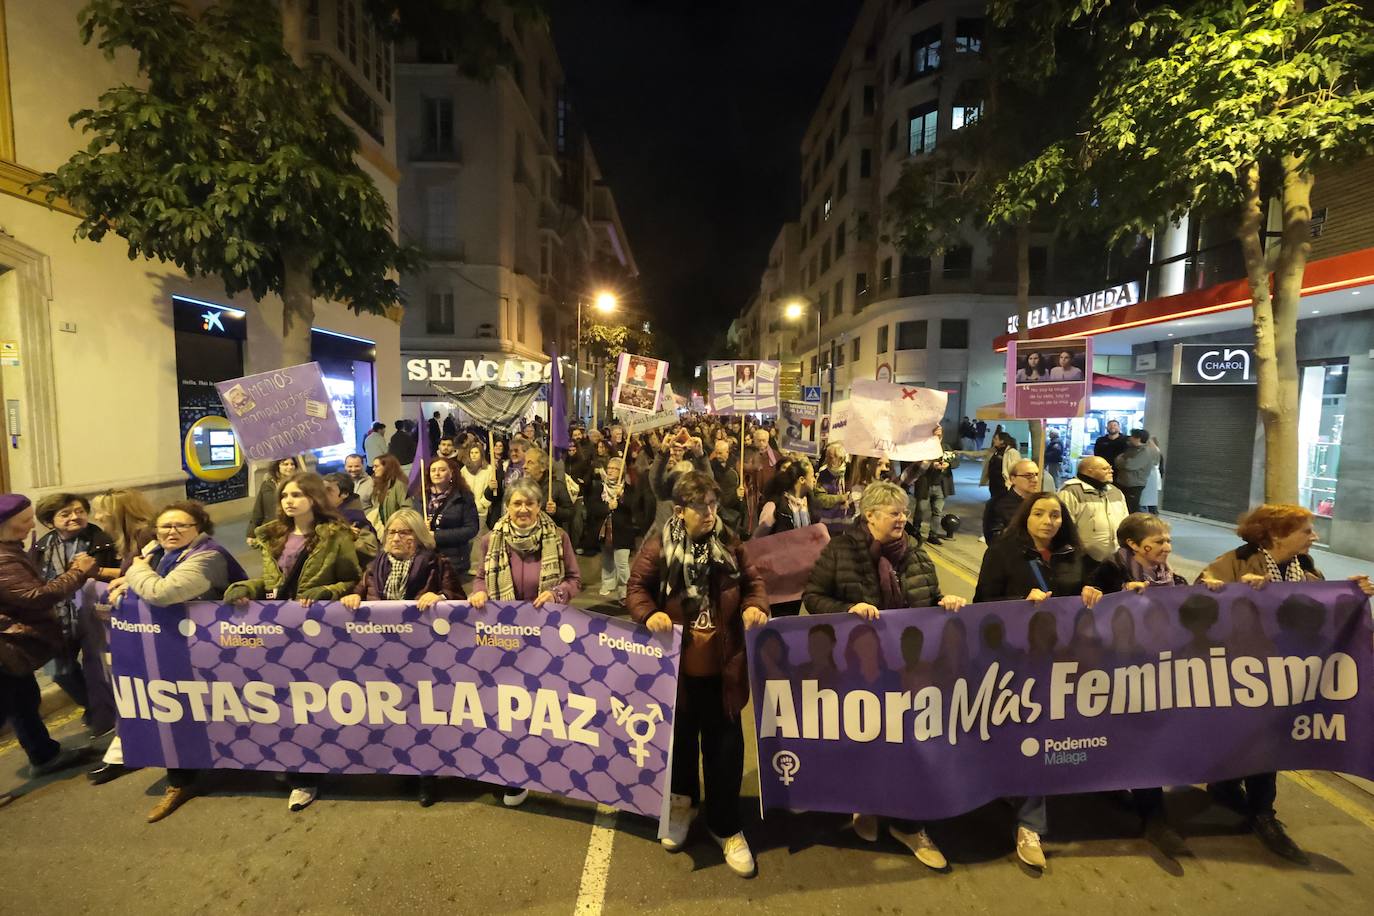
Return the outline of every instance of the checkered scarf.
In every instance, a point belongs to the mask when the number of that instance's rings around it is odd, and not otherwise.
[[[498,600],[507,601],[517,600],[508,549],[527,556],[538,552],[540,557],[540,575],[539,592],[550,591],[566,577],[560,530],[546,513],[541,512],[533,530],[525,534],[518,533],[508,516],[503,516],[491,530],[484,566],[484,576],[489,594]],[[529,600],[536,596],[529,596],[524,600]]]
[[[660,584],[660,604],[664,605],[672,595],[682,592],[685,615],[689,619],[695,616],[704,600],[709,600],[709,579],[712,568],[718,565],[730,575],[738,571],[734,556],[720,540],[721,522],[717,517],[715,530],[702,542],[694,542],[687,535],[682,517],[674,517],[664,526],[662,537],[665,571]]]
[[[1278,564],[1267,550],[1261,548],[1266,570],[1266,578],[1273,582],[1305,582],[1305,575],[1298,558],[1294,556],[1289,562],[1286,572],[1281,571]]]
[[[382,590],[384,599],[395,601],[406,600],[406,585],[414,557],[401,560],[390,556],[390,565]]]

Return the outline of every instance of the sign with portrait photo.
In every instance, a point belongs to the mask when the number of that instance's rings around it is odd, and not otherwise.
[[[662,402],[664,385],[667,379],[668,363],[651,357],[622,353],[617,361],[617,382],[613,398],[613,410],[647,414],[658,413]]]
[[[1053,341],[1009,341],[1007,356],[1007,413],[1010,418],[1023,419],[1082,417],[1087,407],[1092,385],[1092,346],[1089,338]]]
[[[774,415],[778,413],[780,363],[776,361],[756,360],[710,361],[708,365],[708,395],[711,412],[720,415],[754,413]]]

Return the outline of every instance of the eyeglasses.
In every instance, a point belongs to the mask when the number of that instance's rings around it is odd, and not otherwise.
[[[416,536],[411,530],[393,530],[386,532],[386,536],[390,538],[397,538],[405,540],[413,540]]]
[[[702,503],[690,503],[685,507],[691,509],[695,512],[703,515],[716,512],[718,508],[718,502],[714,502]]]
[[[172,533],[195,529],[198,526],[191,524],[168,524],[166,525],[157,525],[156,530],[160,532],[165,532]]]
[[[1016,477],[1031,480],[1037,480],[1041,476],[1037,473],[1024,473],[1020,474],[1014,474],[1013,477]]]

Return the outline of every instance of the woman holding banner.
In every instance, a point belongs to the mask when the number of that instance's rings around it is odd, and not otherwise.
[[[1240,519],[1236,532],[1245,544],[1216,558],[1199,576],[1197,581],[1216,591],[1229,583],[1244,583],[1258,590],[1273,582],[1308,582],[1325,580],[1308,553],[1318,540],[1311,512],[1301,506],[1282,504],[1264,504],[1252,510]],[[1246,816],[1252,830],[1269,850],[1282,858],[1300,864],[1308,864],[1310,858],[1287,834],[1275,813],[1277,773],[1269,772],[1211,784],[1208,789],[1218,801]],[[1374,586],[1368,576],[1355,576],[1350,578],[1365,595],[1374,595]]]
[[[958,612],[966,603],[962,597],[941,594],[936,568],[917,540],[907,533],[908,501],[906,493],[893,482],[880,480],[865,485],[859,509],[862,516],[825,546],[814,568],[802,599],[810,614],[852,613],[866,620],[878,619],[882,610],[938,606],[949,612]],[[924,866],[944,871],[949,864],[922,824],[894,820],[887,825],[891,835],[908,848]],[[880,825],[875,814],[854,813],[853,824],[856,834],[867,842],[877,842]]]
[[[414,601],[422,612],[443,600],[461,600],[466,597],[456,571],[436,543],[435,537],[425,519],[413,509],[400,509],[391,516],[383,533],[383,550],[369,566],[354,592],[340,599],[345,607],[355,611],[364,601]],[[418,799],[422,807],[433,806],[438,796],[437,776],[419,776]],[[448,459],[435,458],[432,467],[444,467]]]
[[[235,582],[225,590],[224,600],[242,606],[254,600],[296,601],[305,606],[317,600],[335,601],[354,589],[361,575],[351,527],[331,508],[321,477],[309,472],[294,475],[283,483],[276,519],[253,531],[262,556],[263,577]],[[287,803],[293,812],[302,810],[316,800],[321,775],[310,773],[286,773],[291,792]],[[395,457],[385,455],[377,461],[396,463]]]
[[[974,599],[975,603],[1022,600],[1037,604],[1049,597],[1080,596],[1085,605],[1091,609],[1101,597],[1102,591],[1086,583],[1091,561],[1081,544],[1072,518],[1055,494],[1043,491],[1028,496],[1005,530],[987,549],[980,568]],[[1019,806],[1016,845],[1018,857],[1028,866],[1042,870],[1046,863],[1040,838],[1048,829],[1047,805],[1043,796],[1025,798]]]
[[[567,604],[581,591],[580,569],[569,535],[543,510],[545,499],[539,478],[527,476],[515,480],[505,487],[505,511],[483,540],[469,602],[480,611],[489,599],[507,602],[530,602],[536,609],[550,603]],[[506,807],[517,807],[526,801],[528,790],[507,786],[503,800]]]
[[[743,777],[744,747],[741,714],[749,696],[744,630],[767,622],[769,602],[761,579],[750,565],[738,541],[723,528],[717,516],[719,490],[711,474],[688,470],[677,478],[672,490],[673,514],[660,533],[649,538],[634,561],[627,590],[627,607],[632,618],[656,633],[669,633],[675,624],[684,628],[674,734],[669,823],[661,844],[672,853],[685,847],[694,807],[703,799],[697,773],[705,771],[705,823],[713,839],[721,846],[728,867],[743,878],[754,875],[757,867],[741,827],[739,797]]]
[[[155,538],[131,564],[126,574],[111,584],[109,603],[116,607],[129,592],[151,606],[166,607],[192,601],[219,600],[230,582],[245,579],[247,574],[228,550],[213,539],[214,525],[203,505],[198,502],[187,500],[169,503],[156,515]],[[193,796],[199,771],[191,769],[168,768],[164,796],[147,816],[147,823],[155,823],[167,817]],[[127,771],[120,762],[103,765],[102,784]]]

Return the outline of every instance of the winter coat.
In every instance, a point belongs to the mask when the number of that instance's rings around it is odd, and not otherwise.
[[[253,532],[259,527],[276,518],[278,511],[278,489],[281,482],[268,474],[262,479],[248,519],[248,531]]]
[[[609,545],[613,550],[634,550],[637,538],[646,530],[651,519],[645,514],[643,500],[636,500],[632,489],[621,492],[615,510],[611,509],[603,497],[603,484],[598,479],[585,492],[584,499],[587,511],[586,529],[589,541],[595,540],[599,549],[603,544],[600,533],[608,515],[611,520],[611,541]]]
[[[196,600],[218,600],[231,582],[243,579],[247,574],[231,554],[209,536],[202,533],[181,554],[174,566],[163,576],[156,571],[165,554],[165,549],[155,542],[147,546],[143,552],[149,563],[133,563],[126,575],[127,589],[152,606],[164,607]]]
[[[744,638],[743,609],[754,607],[767,612],[769,604],[764,584],[737,541],[728,545],[733,554],[737,570],[732,574],[719,567],[712,569],[709,589],[710,601],[715,612],[717,631],[713,641],[718,657],[723,686],[722,693],[725,712],[735,719],[750,699]],[[666,571],[661,536],[655,535],[647,540],[633,561],[627,587],[626,606],[633,620],[642,624],[656,612],[663,611],[676,624],[688,628],[691,622],[685,618],[682,591],[670,597],[664,606],[659,605],[661,583]],[[684,639],[692,638],[684,632]]]
[[[812,492],[816,508],[813,519],[826,525],[833,535],[838,533],[848,526],[853,516],[853,510],[845,504],[848,491],[844,468],[838,474],[825,464],[816,475],[817,484]]]
[[[1034,546],[1023,536],[1008,534],[990,544],[983,557],[973,602],[989,602],[1023,599],[1035,589],[1047,589],[1056,597],[1079,596],[1092,570],[1092,563],[1086,554],[1070,546],[1064,546],[1052,552],[1048,568]]]
[[[1024,502],[1024,497],[1014,489],[989,499],[985,505],[983,523],[983,539],[989,544],[993,543],[1008,526]]]
[[[431,525],[439,553],[443,556],[456,575],[463,575],[469,572],[472,543],[480,530],[476,503],[474,495],[454,487],[439,512],[437,520]],[[430,505],[430,519],[434,518],[434,507]]]
[[[1266,565],[1260,547],[1247,543],[1233,551],[1228,552],[1217,558],[1203,570],[1196,581],[1200,584],[1205,576],[1227,583],[1239,582],[1245,574],[1267,575]],[[1296,559],[1304,573],[1304,578],[1308,581],[1324,581],[1324,576],[1315,566],[1314,562],[1309,554],[1299,554]]]
[[[741,529],[744,523],[745,509],[744,500],[738,495],[739,485],[739,476],[735,468],[728,462],[723,465],[711,459],[709,465],[720,492],[718,500],[718,514],[723,525],[737,536],[743,536]]]
[[[925,466],[916,477],[914,483],[914,495],[918,503],[923,503],[930,498],[931,491],[937,484],[941,486],[945,497],[952,497],[955,493],[953,471],[960,463],[959,457],[951,452],[945,452],[942,458],[948,465],[944,470],[938,469],[934,461],[922,462]]]
[[[831,539],[823,549],[813,569],[803,596],[803,603],[810,614],[843,613],[855,604],[866,603],[880,608],[883,604],[876,562],[869,552],[864,529],[868,523],[861,518]],[[916,539],[904,534],[907,540],[905,560],[897,572],[908,607],[925,607],[938,605],[943,598],[935,565]]]
[[[1095,440],[1093,454],[1104,459],[1115,467],[1116,458],[1129,447],[1129,439],[1125,434],[1120,434],[1115,440],[1106,435],[1101,436]]]
[[[76,537],[79,542],[76,552],[84,552],[96,559],[98,568],[91,578],[99,578],[98,570],[103,568],[118,569],[122,567],[116,546],[109,534],[93,523],[89,523]],[[54,529],[38,540],[30,551],[30,555],[41,572],[44,567],[44,559],[46,554],[62,536]]]
[[[0,668],[13,675],[27,674],[41,667],[66,645],[63,630],[53,609],[59,603],[72,597],[87,582],[87,576],[73,569],[45,582],[37,566],[19,541],[0,542]]]
[[[1150,470],[1159,464],[1159,450],[1147,445],[1141,446],[1129,446],[1113,461],[1116,472],[1115,483],[1122,488],[1144,488],[1148,482]]]
[[[391,515],[401,508],[414,508],[415,504],[409,494],[405,483],[398,481],[383,493],[374,490],[374,505],[378,514],[379,530],[384,528]]]
[[[1099,563],[1118,550],[1117,530],[1129,513],[1125,495],[1114,483],[1099,489],[1077,476],[1065,482],[1059,493],[1060,500],[1078,528],[1080,538],[1089,555]]]
[[[313,542],[301,556],[300,571],[292,594],[281,593],[291,572],[279,570],[277,560],[285,545],[287,533],[283,526],[270,523],[255,530],[263,563],[263,577],[233,583],[225,590],[224,601],[229,602],[242,598],[264,601],[269,593],[276,592],[274,600],[288,600],[300,597],[309,599],[334,601],[353,590],[361,576],[352,530],[343,522],[325,522],[316,527],[312,536]]]
[[[404,590],[405,600],[412,601],[427,593],[437,593],[450,600],[462,600],[467,597],[459,581],[457,573],[442,553],[420,547],[412,559]],[[368,567],[353,592],[367,602],[384,600],[384,586],[391,567],[392,558],[383,551]]]
[[[1018,450],[1010,447],[1004,451],[1000,460],[1000,465],[994,470],[994,465],[999,463],[995,452],[990,451],[984,463],[980,479],[980,486],[988,486],[994,493],[1010,489],[1012,469],[1022,458]],[[994,472],[999,475],[1002,483],[999,488],[993,479]]]

